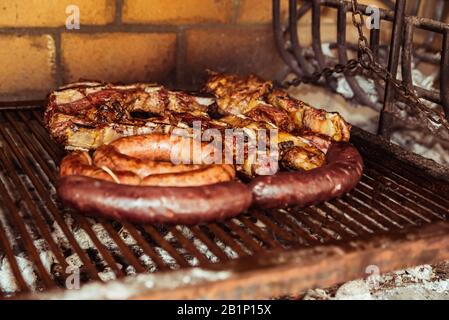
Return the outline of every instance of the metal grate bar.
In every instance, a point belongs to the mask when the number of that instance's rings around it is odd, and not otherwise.
[[[351,194],[355,198],[364,203],[365,206],[368,206],[390,221],[396,226],[403,227],[411,222],[411,221],[407,219],[403,216],[398,214],[393,210],[390,209],[385,203],[381,202],[374,202],[372,198],[379,191],[369,189],[362,184],[366,182],[363,179],[358,186]],[[390,202],[392,201],[387,198],[383,198],[385,199]]]
[[[226,233],[215,223],[207,224],[207,228],[219,239],[226,245],[232,249],[239,257],[243,257],[249,255],[249,253],[244,250],[241,244],[231,237]]]
[[[111,223],[103,219],[99,219],[105,229],[109,235],[114,241],[120,249],[121,252],[128,263],[134,267],[136,271],[140,273],[146,271],[145,267],[143,266],[130,249],[126,243],[125,244],[119,233],[113,227]]]
[[[348,230],[342,227],[337,223],[325,215],[327,214],[315,206],[310,206],[302,210],[319,222],[322,227],[331,231],[334,238],[339,239],[347,239],[351,234]]]
[[[331,217],[334,221],[338,222],[342,223],[340,224],[346,229],[344,230],[349,230],[349,232],[352,236],[363,235],[368,233],[369,231],[361,225],[357,224],[355,220],[351,220],[346,216],[344,214],[340,214],[337,210],[335,210],[331,207],[329,203],[325,203],[321,204],[318,204],[317,207],[318,208],[324,212],[327,216]]]
[[[360,191],[366,195],[366,200],[374,204],[379,202],[381,208],[378,208],[384,212],[389,212],[391,216],[396,216],[402,219],[401,224],[403,226],[409,224],[418,225],[422,223],[423,221],[427,222],[431,221],[413,211],[407,211],[401,210],[401,206],[396,203],[397,198],[394,193],[387,196],[380,192],[387,191],[384,185],[374,184],[370,184],[360,183],[359,187]]]
[[[18,286],[18,292],[24,293],[29,291],[28,287],[23,277],[17,262],[10,244],[6,236],[6,232],[2,222],[0,220],[0,249],[5,255],[7,259],[13,275],[15,279],[14,279]]]
[[[224,262],[229,261],[229,257],[221,250],[215,242],[211,241],[209,237],[197,226],[194,226],[190,228],[190,229],[194,236],[207,246],[210,251],[221,261],[219,262]]]
[[[24,123],[30,123],[30,127],[35,130],[33,132],[41,143],[45,146],[47,151],[52,157],[52,159],[59,161],[62,157],[64,153],[61,150],[53,141],[48,138],[48,134],[45,130],[42,123],[42,116],[35,110],[31,110],[30,112],[34,119],[26,119],[24,113],[19,113]]]
[[[388,176],[388,173],[385,173],[384,169],[376,164],[372,164],[370,171],[374,171],[378,173],[378,174],[375,178],[381,177],[384,182],[389,183],[415,202],[419,204],[422,204],[431,209],[433,214],[438,218],[445,219],[445,212],[447,207],[443,205],[446,201],[438,201],[438,198],[434,197],[434,194],[427,190],[421,189],[419,193],[416,193],[416,187],[409,181],[400,177],[396,177]],[[449,200],[446,204],[449,205]]]
[[[147,254],[156,265],[157,265],[157,269],[163,271],[169,270],[168,266],[167,266],[161,258],[155,251],[148,243],[137,229],[132,225],[126,222],[122,222],[123,225],[126,229],[142,248],[145,254]]]
[[[204,266],[209,265],[210,261],[198,250],[192,242],[188,239],[174,226],[170,226],[169,228],[168,226],[168,231],[172,233],[177,240],[178,240],[182,247],[186,248],[194,257],[198,259],[199,263],[199,265]]]
[[[308,208],[303,209],[286,209],[290,214],[306,232],[310,233],[313,237],[317,238],[321,242],[326,242],[336,239],[324,230],[314,221],[310,217],[305,210],[308,210]]]
[[[396,212],[402,208],[407,208],[401,211],[413,221],[413,215],[428,222],[439,220],[442,218],[443,211],[438,208],[431,203],[425,200],[423,201],[409,192],[380,176],[377,180],[373,178],[367,182],[373,189],[374,193],[373,197],[379,197],[383,199],[392,199],[397,202],[388,201]],[[369,172],[374,173],[370,168]],[[360,187],[364,188],[366,187],[362,186]],[[373,199],[374,202],[377,199]]]
[[[100,280],[100,279],[94,266],[78,244],[72,233],[61,216],[56,206],[53,201],[48,194],[48,192],[37,177],[34,172],[30,167],[23,155],[16,145],[12,143],[12,139],[4,129],[0,125],[0,131],[5,138],[7,139],[8,143],[21,166],[31,181],[38,192],[40,196],[45,202],[48,208],[52,212],[54,220],[55,219],[65,235],[89,272],[91,277],[94,279]]]
[[[367,217],[357,210],[345,202],[340,199],[336,199],[330,202],[333,205],[343,213],[349,216],[360,224],[365,228],[369,230],[369,232],[384,231],[387,229],[384,227],[375,220],[371,218]]]
[[[25,224],[18,211],[16,204],[9,194],[3,183],[0,183],[0,192],[2,196],[5,205],[8,211],[7,220],[9,216],[13,219],[11,225],[16,226],[22,236],[21,239],[27,252],[33,260],[34,265],[37,269],[37,271],[42,278],[44,283],[45,287],[50,288],[54,286],[54,284],[49,274],[45,268],[41,260],[36,248],[33,243],[33,240],[29,234]],[[8,163],[7,156],[2,149],[0,151],[0,160],[3,166]]]
[[[304,208],[292,208],[269,210],[252,208],[246,213],[236,218],[211,224],[192,226],[156,226],[114,222],[104,219],[92,219],[71,211],[65,211],[63,216],[56,198],[50,194],[58,183],[57,164],[64,153],[49,139],[41,123],[41,114],[35,110],[0,111],[0,138],[4,146],[0,153],[0,177],[7,185],[0,185],[0,198],[9,214],[0,223],[0,250],[5,253],[5,260],[10,266],[17,288],[14,294],[36,288],[45,290],[61,285],[64,277],[53,269],[47,271],[43,265],[39,268],[39,252],[33,242],[35,237],[41,237],[48,245],[48,251],[54,254],[61,269],[67,265],[66,256],[75,254],[82,260],[82,283],[93,280],[120,278],[135,273],[164,271],[195,266],[206,267],[236,259],[251,259],[288,250],[305,250],[309,246],[331,243],[339,243],[343,246],[350,242],[369,236],[391,232],[399,232],[413,226],[435,223],[448,215],[449,200],[434,190],[446,190],[444,185],[389,156],[374,149],[362,147],[366,166],[362,181],[355,190],[339,199]],[[38,277],[38,284],[32,287],[26,282],[15,254],[16,250],[30,259]],[[53,222],[60,227],[69,247],[75,251],[66,252],[59,240],[53,238],[51,226]],[[16,242],[6,237],[8,229],[20,236]],[[0,298],[11,293],[0,288]],[[90,245],[81,247],[81,241],[89,241]],[[15,192],[7,189],[8,185],[15,186]],[[27,211],[22,213],[20,205],[26,206]],[[83,232],[83,238],[78,238],[77,232]]]
[[[269,233],[264,231],[260,228],[255,225],[247,216],[243,216],[238,219],[238,220],[242,222],[254,235],[262,241],[269,247],[272,249],[283,249],[282,245],[278,242],[276,240],[273,236],[273,235]]]
[[[238,241],[240,239],[245,247],[253,253],[261,252],[264,248],[251,237],[248,234],[242,227],[242,226],[237,224],[233,218],[225,223],[219,223],[222,227],[227,229],[231,232],[229,233],[236,235],[235,237]]]
[[[403,41],[402,45],[403,45],[401,53],[402,53],[402,57],[401,61],[402,67],[401,66],[402,77],[404,84],[407,88],[411,89],[413,88],[412,69],[412,61],[413,41],[413,37],[414,27],[412,23],[410,23],[410,19],[405,18],[405,23],[403,35]]]
[[[22,200],[24,200],[28,209],[31,213],[40,233],[45,239],[47,243],[51,249],[53,254],[65,270],[68,266],[58,246],[55,242],[50,233],[51,231],[48,225],[38,211],[31,198],[25,188],[19,177],[15,174],[11,174],[10,177],[13,181],[15,187],[17,188],[21,195]],[[11,163],[7,157],[3,157],[4,163],[8,172],[13,172],[15,171]],[[6,138],[2,127],[1,132],[3,139]]]
[[[292,228],[286,229],[282,226],[288,225],[287,223],[283,223],[282,219],[279,221],[268,213],[269,212],[262,213],[257,210],[251,209],[250,210],[249,214],[253,216],[263,223],[268,229],[272,231],[273,238],[282,239],[289,243],[293,243],[294,244],[299,243],[302,239],[299,239],[298,235],[291,231]],[[306,240],[302,240],[304,242]]]
[[[276,210],[272,215],[272,216],[275,220],[279,221],[289,227],[294,233],[299,235],[301,238],[305,239],[305,243],[311,245],[320,243],[319,239],[316,239],[318,238],[312,236],[308,230],[306,230],[299,225],[297,221],[290,213],[283,209],[279,210]]]
[[[105,246],[98,238],[92,229],[86,218],[80,215],[73,215],[74,218],[81,226],[86,232],[103,258],[118,278],[125,276],[125,274],[122,269],[118,267],[117,262],[113,257]]]
[[[440,74],[440,100],[441,98],[443,108],[445,112],[446,118],[449,119],[449,28],[444,31],[443,37],[441,61]]]
[[[418,176],[409,175],[407,171],[403,171],[398,166],[396,171],[399,173],[392,172],[386,168],[384,166],[369,160],[367,160],[370,166],[379,172],[382,176],[386,178],[390,181],[394,182],[396,181],[409,192],[411,192],[417,196],[422,197],[427,200],[434,205],[438,205],[443,210],[449,206],[449,199],[446,198],[437,193],[434,190],[426,188],[433,183],[425,180],[419,181],[420,179]],[[417,189],[419,189],[419,193],[416,192]],[[442,202],[445,205],[441,205]]]
[[[10,115],[6,113],[6,117],[10,123],[14,128],[19,135],[26,144],[30,151],[39,164],[41,168],[45,173],[49,179],[51,183],[55,186],[57,182],[57,179],[54,173],[49,167],[48,163],[42,158],[42,154],[35,148],[35,144],[31,140],[30,136],[24,134],[25,130],[19,128],[16,122]],[[100,253],[117,276],[124,276],[123,272],[117,266],[117,264],[112,257],[109,252],[104,246],[91,229],[89,224],[86,219],[82,216],[75,215],[74,219],[82,226],[82,228],[86,231]],[[24,119],[23,113],[19,113],[22,119]]]
[[[186,267],[190,266],[187,260],[179,254],[173,246],[160,235],[156,228],[150,225],[145,225],[143,228],[148,235],[163,249],[171,255],[176,261],[180,267]]]
[[[369,217],[373,221],[382,226],[384,230],[395,229],[399,227],[398,225],[394,223],[379,212],[377,209],[370,207],[364,203],[362,199],[358,199],[354,197],[352,191],[351,193],[343,196],[341,200],[354,208],[366,217]]]

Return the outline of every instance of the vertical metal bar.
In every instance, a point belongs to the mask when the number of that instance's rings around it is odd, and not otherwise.
[[[407,88],[413,89],[412,68],[412,62],[413,40],[413,35],[414,27],[409,19],[405,18],[405,26],[403,38],[403,43],[402,54],[401,65],[402,79]]]
[[[374,60],[377,62],[380,62],[379,52],[380,34],[380,29],[374,28],[373,27],[370,31],[370,48],[373,53]],[[375,88],[378,96],[379,98],[379,102],[381,102],[384,97],[385,93],[385,91],[379,79],[373,79],[375,84]]]
[[[440,83],[440,92],[442,105],[445,113],[446,119],[449,119],[449,26],[444,32],[443,37],[442,52],[441,56]]]
[[[390,47],[388,66],[388,70],[395,79],[397,73],[400,50],[404,19],[406,0],[397,0],[395,10],[393,28]],[[395,96],[394,89],[391,83],[386,83],[384,103],[380,116],[379,122],[378,133],[388,140],[390,139],[391,131],[391,127],[394,120],[393,116],[395,100]]]
[[[314,72],[314,68],[308,63],[304,56],[304,52],[300,45],[299,41],[298,32],[298,25],[297,0],[289,0],[289,24],[290,38],[293,51],[295,57],[299,65],[306,76],[310,76]]]
[[[370,31],[370,48],[374,55],[374,58],[377,60],[375,61],[379,61],[379,53],[380,33],[380,29],[374,28],[373,27]]]
[[[323,69],[325,65],[324,56],[322,50],[321,33],[320,22],[321,18],[320,5],[320,0],[312,0],[312,31],[311,29],[312,35],[312,47],[320,69]]]
[[[317,60],[320,71],[326,67],[325,62],[325,58],[322,50],[321,31],[321,26],[320,22],[321,18],[321,5],[320,7],[321,0],[312,0],[312,48],[314,52],[316,60]],[[336,89],[336,85],[335,80],[331,77],[327,77],[326,81],[330,88],[334,90]]]
[[[290,68],[295,74],[301,77],[303,73],[299,67],[297,62],[290,53],[286,50],[281,21],[281,7],[280,0],[273,0],[272,5],[273,28],[274,36],[275,43],[278,51],[282,59]]]

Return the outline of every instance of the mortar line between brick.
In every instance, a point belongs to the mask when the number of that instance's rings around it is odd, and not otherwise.
[[[123,4],[123,0],[115,0],[115,12],[114,23],[116,26],[120,26],[122,22],[122,16]]]
[[[120,32],[128,33],[133,32],[139,33],[143,32],[176,33],[181,28],[185,30],[192,29],[213,29],[234,30],[242,28],[250,30],[254,30],[266,28],[270,23],[240,23],[236,24],[230,23],[226,24],[216,23],[199,23],[197,24],[186,24],[182,25],[164,24],[144,24],[96,25],[84,25],[78,30],[70,30],[70,33],[97,33]],[[33,35],[34,34],[46,34],[56,31],[62,32],[67,31],[63,25],[58,27],[18,27],[20,28],[8,27],[0,28],[0,34],[14,34],[18,35],[27,34]]]
[[[240,9],[240,0],[233,0],[232,3],[232,9],[230,23],[235,24],[237,23],[239,11]]]
[[[62,58],[61,37],[61,35],[59,31],[55,31],[52,35],[54,37],[55,47],[55,67],[54,72],[55,72],[54,76],[58,87],[62,85],[63,81]]]
[[[186,39],[185,32],[184,28],[180,27],[177,33],[176,44],[176,51],[175,55],[176,59],[176,86],[182,85],[184,82],[184,68],[186,56]]]

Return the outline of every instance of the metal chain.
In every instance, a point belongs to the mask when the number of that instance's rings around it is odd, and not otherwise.
[[[449,131],[449,123],[445,118],[443,113],[428,107],[421,102],[415,91],[407,87],[402,81],[398,80],[384,67],[374,58],[374,54],[368,45],[368,41],[363,32],[363,28],[365,24],[363,13],[358,8],[358,4],[357,0],[350,0],[352,7],[352,21],[358,32],[358,55],[357,60],[353,59],[349,60],[346,64],[337,64],[333,67],[328,67],[324,68],[320,71],[315,72],[309,77],[295,78],[289,81],[284,82],[284,87],[297,86],[302,83],[317,83],[323,77],[327,78],[334,74],[339,74],[349,72],[353,72],[360,67],[371,72],[380,79],[384,80],[386,85],[390,83],[393,87],[404,99],[408,101],[427,117],[432,126],[432,129],[438,129],[438,127],[443,126]]]

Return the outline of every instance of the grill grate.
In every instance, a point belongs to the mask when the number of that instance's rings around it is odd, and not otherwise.
[[[0,199],[1,203],[0,220],[0,297],[4,298],[65,287],[73,266],[80,266],[80,279],[82,284],[92,281],[105,281],[122,278],[128,275],[201,267],[206,269],[237,262],[249,257],[254,257],[331,243],[339,243],[343,246],[353,241],[445,220],[449,210],[449,200],[445,194],[449,189],[449,184],[439,181],[368,143],[357,135],[352,139],[363,155],[367,166],[361,182],[354,191],[338,199],[303,209],[292,208],[268,211],[252,209],[246,214],[231,220],[190,227],[182,226],[139,226],[72,214],[59,203],[55,194],[55,185],[57,181],[57,165],[65,152],[51,141],[42,125],[42,114],[38,108],[25,109],[0,111]]]

